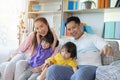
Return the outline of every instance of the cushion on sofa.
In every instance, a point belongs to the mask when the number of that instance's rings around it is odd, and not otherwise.
[[[102,59],[102,64],[105,65],[107,65],[113,62],[114,61],[119,60],[120,58],[119,44],[117,41],[108,41],[109,45],[110,44],[113,51],[113,55],[114,56],[110,57],[106,55],[102,55],[101,59],[102,57],[101,61]]]
[[[110,64],[110,65],[103,66],[99,66],[96,71],[96,80],[120,80],[120,60],[116,61],[115,61]]]

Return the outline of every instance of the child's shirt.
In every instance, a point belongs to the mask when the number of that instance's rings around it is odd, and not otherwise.
[[[76,60],[72,58],[67,59],[63,59],[62,55],[59,53],[57,53],[56,56],[52,57],[47,59],[46,61],[49,61],[53,63],[54,64],[63,65],[67,66],[71,66],[73,68],[78,66]]]
[[[28,63],[29,63],[29,65],[33,68],[35,68],[42,65],[44,63],[47,58],[48,58],[52,55],[53,51],[51,47],[46,49],[43,49],[40,43],[37,48],[36,52],[31,58]]]

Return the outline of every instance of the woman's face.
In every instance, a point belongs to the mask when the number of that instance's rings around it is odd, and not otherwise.
[[[69,59],[71,57],[71,53],[68,53],[66,49],[67,48],[62,48],[61,50],[61,54],[64,60],[65,59]]]
[[[44,36],[47,34],[48,30],[48,25],[47,25],[41,21],[36,21],[34,24],[35,31],[39,34],[39,35]]]

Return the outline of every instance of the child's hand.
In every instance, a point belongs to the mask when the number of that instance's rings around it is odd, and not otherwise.
[[[37,73],[40,72],[39,68],[33,68],[32,71],[33,73]]]
[[[33,69],[32,70],[33,73],[37,73],[41,71],[42,71],[43,65],[42,65],[40,66],[39,66]]]
[[[51,62],[50,61],[46,62],[45,62],[42,68],[42,72],[47,66],[48,68],[51,64]]]

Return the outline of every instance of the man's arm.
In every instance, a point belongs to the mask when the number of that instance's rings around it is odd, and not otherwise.
[[[100,54],[107,54],[108,56],[112,56],[113,52],[112,49],[108,43],[102,38],[96,35],[94,35],[92,36],[93,42],[98,49],[100,50]]]

